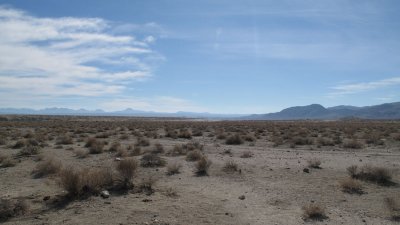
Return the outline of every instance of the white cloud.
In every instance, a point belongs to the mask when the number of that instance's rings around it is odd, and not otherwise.
[[[331,97],[357,93],[369,91],[378,89],[387,88],[385,87],[400,85],[400,77],[391,77],[393,78],[389,78],[376,81],[369,82],[365,82],[349,84],[339,85],[331,88],[334,90],[328,95]]]
[[[141,80],[152,75],[152,67],[154,60],[147,62],[147,58],[156,58],[160,55],[150,48],[149,44],[156,40],[154,36],[148,34],[144,36],[144,41],[138,41],[134,35],[117,35],[112,33],[113,24],[100,18],[75,18],[71,17],[51,18],[44,18],[32,16],[25,12],[20,10],[0,6],[0,91],[6,91],[16,95],[27,94],[31,96],[45,96],[49,97],[70,96],[99,96],[119,93],[136,81]]]

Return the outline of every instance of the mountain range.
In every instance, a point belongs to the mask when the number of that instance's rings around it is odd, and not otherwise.
[[[107,112],[99,109],[97,110],[92,110],[80,109],[76,110],[67,108],[47,108],[38,110],[27,108],[0,108],[0,114],[41,115],[62,115],[107,116],[125,116],[148,117],[178,117],[195,118],[218,119],[258,120],[302,120],[306,119],[325,120],[332,120],[346,118],[375,119],[400,119],[400,102],[396,102],[392,103],[387,103],[379,105],[360,107],[344,105],[326,108],[319,104],[313,104],[305,106],[297,106],[284,109],[282,111],[274,113],[245,115],[243,114],[222,114],[187,112],[179,112],[171,113],[147,111],[135,110],[130,108],[120,111]]]

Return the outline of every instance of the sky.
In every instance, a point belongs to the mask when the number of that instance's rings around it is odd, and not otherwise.
[[[0,108],[28,108],[65,107],[75,109],[102,109],[108,111],[122,110],[128,108],[147,111],[170,112],[180,111],[242,114],[275,112],[287,107],[317,103],[327,107],[339,105],[365,106],[400,101],[400,1],[394,0],[236,0],[213,0],[195,1],[173,0],[146,1],[118,0],[111,1],[101,0],[37,0],[33,1],[19,0],[8,1],[0,0]]]

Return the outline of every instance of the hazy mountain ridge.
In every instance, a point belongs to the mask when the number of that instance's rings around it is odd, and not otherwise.
[[[317,104],[313,104],[305,106],[301,106],[291,107],[275,113],[261,114],[254,114],[248,117],[244,117],[245,119],[264,120],[286,120],[309,119],[337,119],[349,117],[354,117],[364,119],[400,119],[400,102],[396,102],[394,103],[387,103],[379,105],[361,107],[349,106],[340,106],[330,107],[326,108],[321,105]]]
[[[262,120],[288,120],[311,119],[320,119],[324,120],[333,119],[338,119],[352,117],[364,119],[400,119],[400,102],[393,103],[387,103],[379,105],[361,107],[340,105],[326,108],[319,104],[313,104],[305,106],[296,106],[284,109],[280,112],[264,114],[255,114],[251,115],[239,114],[216,114],[204,112],[200,113],[192,112],[177,112],[171,113],[148,111],[135,110],[130,108],[124,110],[109,112],[104,111],[100,109],[95,110],[60,108],[48,108],[37,110],[26,108],[0,108],[0,114],[15,114],[38,115],[75,115],[98,116],[126,116],[149,117],[180,117],[193,118],[226,119]]]

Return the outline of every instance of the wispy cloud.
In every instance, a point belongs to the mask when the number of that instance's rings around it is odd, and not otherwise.
[[[330,97],[341,96],[345,95],[358,93],[363,92],[370,91],[378,89],[386,88],[390,86],[395,86],[400,85],[400,77],[391,77],[393,78],[389,78],[376,81],[366,82],[357,83],[340,85],[332,87],[333,91],[327,95]]]
[[[113,23],[100,18],[76,18],[72,17],[50,18],[43,18],[30,15],[26,12],[12,8],[0,6],[0,69],[0,91],[7,91],[19,95],[28,94],[28,96],[97,96],[120,93],[134,82],[142,80],[152,75],[152,65],[155,60],[162,60],[162,56],[151,48],[151,44],[157,40],[153,35],[140,33],[140,38],[130,35],[114,34],[113,29],[115,28]],[[151,26],[157,26],[154,22]],[[135,26],[140,28],[140,24]]]

